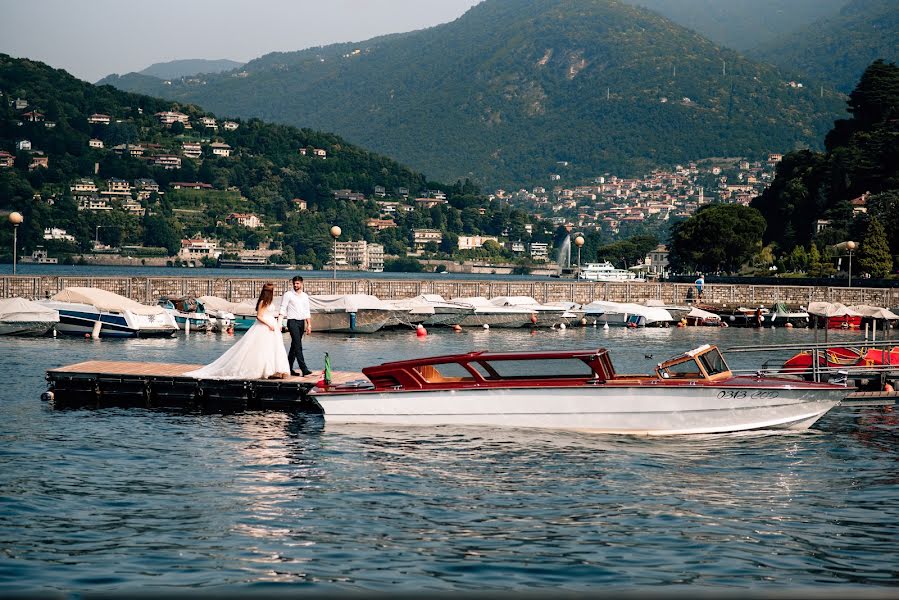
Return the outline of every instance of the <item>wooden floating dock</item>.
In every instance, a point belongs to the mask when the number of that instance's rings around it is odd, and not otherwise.
[[[110,361],[88,361],[47,370],[48,391],[42,396],[59,408],[82,407],[102,408],[106,407],[189,408],[207,411],[276,410],[291,409],[321,414],[321,408],[309,397],[308,392],[321,378],[321,370],[304,377],[290,377],[282,379],[198,379],[183,375],[204,365],[170,363]],[[332,383],[338,384],[367,378],[360,372],[333,371]]]

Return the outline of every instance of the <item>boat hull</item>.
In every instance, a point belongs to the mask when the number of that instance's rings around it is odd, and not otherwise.
[[[361,309],[355,312],[338,311],[330,312],[312,312],[311,317],[312,322],[311,326],[313,331],[320,332],[355,333],[373,333],[381,329],[392,320],[398,320],[397,311],[385,310]]]
[[[171,315],[165,314],[144,316],[127,313],[110,313],[82,307],[78,308],[67,308],[57,305],[60,320],[56,327],[60,334],[81,336],[93,334],[96,324],[100,322],[99,336],[103,338],[154,337],[173,337],[178,330]]]
[[[576,387],[509,388],[314,394],[324,412],[326,423],[368,423],[388,425],[467,425],[564,429],[598,433],[640,435],[670,435],[723,433],[764,429],[806,429],[842,400],[846,390],[830,389],[743,388],[710,386],[660,389],[646,386],[586,386]]]
[[[59,322],[55,321],[0,321],[0,335],[35,336],[41,336],[46,334]]]
[[[502,313],[476,312],[473,314],[466,315],[458,324],[463,327],[482,327],[487,324],[489,327],[510,328],[521,328],[532,324],[531,315],[523,313]]]

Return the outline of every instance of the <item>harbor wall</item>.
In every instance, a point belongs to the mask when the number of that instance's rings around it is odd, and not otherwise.
[[[539,302],[566,301],[586,303],[596,300],[642,303],[647,300],[657,300],[671,304],[684,304],[692,284],[665,282],[586,282],[559,280],[506,281],[477,279],[466,280],[406,279],[316,279],[305,277],[305,290],[311,294],[371,294],[383,299],[395,299],[427,294],[438,294],[447,299],[472,296],[531,296]],[[160,296],[213,295],[232,301],[255,299],[262,284],[271,278],[151,277],[3,276],[0,280],[0,297],[47,298],[67,287],[93,287],[116,293],[145,304],[155,304]],[[866,304],[890,308],[899,306],[899,288],[882,288],[733,284],[705,284],[702,303],[723,306],[770,306],[779,301],[791,306],[805,306],[814,301],[839,302],[849,305]],[[284,293],[290,284],[290,274],[274,280],[276,295]]]

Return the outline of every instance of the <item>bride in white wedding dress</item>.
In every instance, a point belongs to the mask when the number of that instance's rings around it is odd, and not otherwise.
[[[215,361],[199,369],[185,373],[183,375],[200,379],[244,379],[285,378],[289,376],[290,367],[280,325],[271,310],[275,286],[271,283],[265,283],[263,287],[256,305],[256,321],[240,340]]]

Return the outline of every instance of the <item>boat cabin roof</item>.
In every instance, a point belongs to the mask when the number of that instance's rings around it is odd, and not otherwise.
[[[733,376],[716,346],[704,345],[659,364],[655,372],[643,375],[617,375],[607,349],[599,349],[535,352],[495,352],[481,351],[390,362],[364,368],[363,372],[377,390],[449,389],[475,387],[554,387],[612,383],[636,378],[660,380],[714,380]]]

